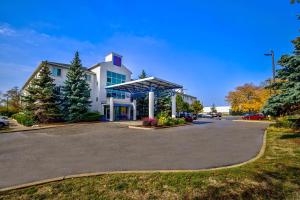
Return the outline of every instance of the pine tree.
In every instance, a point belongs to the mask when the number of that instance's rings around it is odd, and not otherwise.
[[[139,79],[147,78],[148,76],[145,71],[144,68],[139,76]]]
[[[300,110],[300,37],[298,37],[292,41],[295,47],[294,54],[290,55],[286,55],[282,56],[278,63],[283,67],[277,71],[276,80],[270,87],[275,91],[275,94],[270,97],[264,107],[263,112],[272,116],[287,115],[292,114]]]
[[[167,91],[158,91],[155,96],[155,111],[156,115],[161,114],[159,113],[163,112],[169,116],[171,115],[171,100],[170,93]]]
[[[148,94],[144,93],[143,94],[139,94],[136,99],[138,111],[138,117],[140,118],[148,116],[148,105],[149,101],[148,98]],[[147,78],[148,76],[145,71],[146,70],[142,70],[141,74],[139,75],[139,79]]]
[[[69,69],[63,90],[63,95],[64,97],[62,105],[66,120],[71,121],[80,121],[85,113],[88,112],[89,108],[91,102],[89,101],[90,95],[90,91],[91,91],[88,84],[85,79],[85,74],[82,67],[81,61],[79,57],[79,53],[77,51]]]
[[[57,104],[57,98],[54,91],[55,84],[54,83],[54,79],[51,78],[51,73],[47,65],[47,62],[41,62],[41,69],[38,75],[32,80],[30,84],[26,90],[26,94],[23,98],[23,102],[25,103],[25,110],[30,111],[38,122],[45,123],[52,121],[58,118],[60,114]]]

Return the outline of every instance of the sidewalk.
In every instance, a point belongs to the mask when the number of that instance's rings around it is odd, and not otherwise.
[[[51,128],[64,126],[67,124],[57,124],[41,125],[34,125],[29,127],[21,125],[17,121],[13,119],[9,119],[9,126],[8,128],[0,129],[0,133],[18,132],[21,131],[27,131],[40,129]]]

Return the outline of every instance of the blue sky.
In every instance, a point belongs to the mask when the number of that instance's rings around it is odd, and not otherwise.
[[[124,56],[124,62],[131,70],[135,79],[143,68],[148,74],[181,84],[186,88],[186,92],[199,98],[204,104],[210,106],[213,102],[217,105],[226,105],[225,98],[228,92],[237,86],[246,83],[258,84],[271,76],[271,59],[262,55],[270,49],[274,49],[277,60],[281,54],[291,53],[292,49],[290,41],[298,35],[299,23],[296,19],[300,4],[291,5],[288,0],[260,0],[248,1],[244,0],[184,1],[58,1],[29,1],[1,0],[0,5],[0,91],[4,91],[14,86],[21,87],[37,66],[41,60],[45,60],[69,63],[77,49],[80,53],[84,66],[88,66],[103,61],[105,55],[112,50]]]

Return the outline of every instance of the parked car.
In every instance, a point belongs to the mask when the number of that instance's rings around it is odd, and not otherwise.
[[[197,114],[193,114],[192,116],[193,120],[197,120],[198,117]]]
[[[246,114],[241,118],[244,120],[262,120],[267,119],[265,118],[267,117],[262,114]]]
[[[184,118],[186,122],[193,122],[193,118],[190,116],[185,116]]]
[[[213,117],[222,117],[222,113],[212,112],[210,113],[209,114]]]
[[[0,128],[4,127],[5,126],[9,126],[9,122],[8,118],[4,116],[0,116]]]
[[[203,114],[199,114],[198,117],[201,118],[212,118],[213,116],[209,114],[207,114],[201,113]]]

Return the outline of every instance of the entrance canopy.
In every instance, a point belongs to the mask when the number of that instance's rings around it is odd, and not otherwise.
[[[140,79],[123,83],[119,84],[117,84],[105,87],[107,89],[112,89],[127,92],[134,94],[135,93],[144,93],[152,91],[157,91],[168,90],[179,89],[183,88],[182,86],[177,84],[173,83],[154,77],[147,77],[149,78]]]

